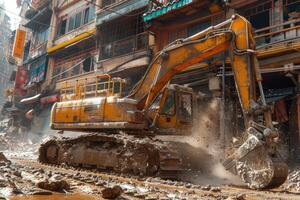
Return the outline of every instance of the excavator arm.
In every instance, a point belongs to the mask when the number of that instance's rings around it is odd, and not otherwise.
[[[238,15],[234,15],[232,18],[215,27],[211,27],[197,34],[185,39],[177,40],[162,50],[153,60],[143,78],[131,92],[129,97],[135,99],[139,102],[139,109],[147,109],[155,98],[172,78],[176,74],[193,65],[228,50],[230,54],[232,69],[234,73],[238,92],[243,110],[246,112],[251,108],[250,102],[255,100],[255,80],[252,78],[257,74],[254,70],[255,68],[251,61],[255,59],[254,50],[255,46],[254,43],[251,26],[246,19]]]
[[[278,139],[278,131],[273,127],[270,109],[267,107],[261,82],[262,80],[256,55],[255,54],[255,43],[251,24],[243,17],[235,14],[232,18],[214,27],[209,28],[188,38],[177,40],[162,50],[153,60],[144,76],[141,80],[131,92],[128,97],[137,100],[139,109],[146,112],[156,97],[158,96],[174,75],[193,65],[228,50],[237,91],[244,117],[246,131],[246,138],[241,146],[232,154],[228,158],[223,164],[227,170],[235,168],[236,173],[252,188],[262,188],[275,187],[280,185],[287,179],[287,165],[279,160],[276,150],[276,142]],[[255,121],[258,114],[264,114],[264,121],[262,124]],[[257,101],[257,96],[256,88],[259,89],[260,102]]]

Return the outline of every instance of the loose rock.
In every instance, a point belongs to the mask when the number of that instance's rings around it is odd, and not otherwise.
[[[118,197],[123,193],[123,189],[119,186],[115,186],[112,188],[105,188],[101,191],[102,195],[103,198],[108,199],[114,199]]]

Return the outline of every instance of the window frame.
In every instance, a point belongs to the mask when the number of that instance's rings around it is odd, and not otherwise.
[[[80,28],[83,24],[82,21],[83,23],[83,18],[82,14],[83,12],[82,11],[77,13],[74,15],[74,29],[73,30]]]
[[[66,17],[65,16],[60,18],[59,21],[57,30],[56,35],[58,37],[62,36],[77,29],[78,29],[84,25],[88,24],[89,23],[95,19],[96,15],[95,16],[96,9],[94,5],[90,5],[90,6],[84,8],[74,14],[71,15]],[[66,21],[65,29],[63,35],[61,31],[63,22],[64,21]],[[80,15],[80,20],[79,25],[78,27],[75,21],[79,19],[75,17],[79,15]],[[93,12],[94,10],[94,14]]]

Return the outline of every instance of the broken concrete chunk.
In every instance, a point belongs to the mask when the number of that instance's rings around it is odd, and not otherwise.
[[[105,188],[101,191],[102,195],[103,198],[106,199],[114,199],[118,197],[123,193],[123,189],[119,186],[115,186],[112,188]]]
[[[0,153],[0,162],[9,163],[11,163],[11,161],[7,159],[3,153],[1,151]]]
[[[65,190],[68,190],[70,187],[68,183],[64,180],[42,180],[44,181],[37,182],[36,185],[38,188],[51,191],[57,192],[61,192]]]

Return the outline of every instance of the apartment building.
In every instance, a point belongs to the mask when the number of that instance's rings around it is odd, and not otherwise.
[[[65,86],[66,82],[74,85],[77,79],[82,79],[89,76],[94,76],[97,57],[96,35],[95,20],[95,13],[96,7],[94,1],[76,0],[54,0],[52,3],[52,7],[53,13],[50,26],[53,27],[50,32],[48,40],[47,52],[49,59],[48,70],[45,87],[51,86],[52,90],[58,91]]]
[[[15,68],[12,62],[11,64],[7,58],[7,54],[9,46],[10,38],[12,31],[11,32],[10,21],[10,17],[6,14],[4,10],[0,9],[0,36],[1,34],[0,43],[0,93],[0,104],[3,104],[6,100],[4,93],[5,90],[12,87],[12,83],[10,80],[11,73],[13,72]],[[0,8],[4,6],[0,4]]]
[[[27,8],[25,14],[26,21],[21,25],[26,28],[27,32],[29,35],[29,39],[26,43],[24,49],[24,53],[22,66],[24,66],[28,71],[28,82],[26,86],[27,92],[27,96],[31,96],[36,95],[42,92],[41,86],[45,80],[45,76],[47,69],[47,64],[48,60],[47,53],[47,44],[50,27],[51,15],[52,17],[51,0],[41,0],[37,1],[33,1]]]
[[[96,5],[98,5],[96,22],[97,32],[98,54],[97,70],[101,73],[108,73],[112,75],[127,79],[128,80],[125,89],[128,89],[141,78],[150,62],[152,57],[152,49],[155,43],[155,39],[154,34],[146,30],[142,15],[148,10],[149,0],[98,0]]]

